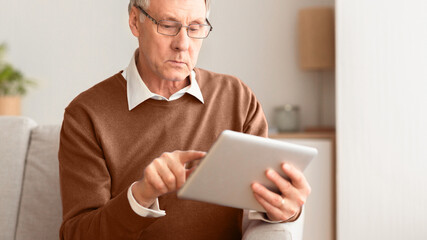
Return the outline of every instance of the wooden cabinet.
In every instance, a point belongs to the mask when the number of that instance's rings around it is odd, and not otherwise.
[[[318,155],[307,168],[304,173],[312,189],[312,191],[305,205],[305,219],[303,240],[335,240],[335,135],[332,133],[293,133],[291,134],[283,134],[271,135],[270,138],[297,144],[309,146],[318,149]]]

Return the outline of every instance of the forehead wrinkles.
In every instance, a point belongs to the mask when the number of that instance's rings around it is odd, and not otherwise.
[[[203,21],[206,17],[206,8],[204,0],[194,1],[188,0],[184,1],[176,0],[171,0],[165,1],[159,0],[161,1],[152,1],[150,8],[159,20],[164,20],[164,19],[181,21],[182,22],[189,22],[197,20],[201,20]]]

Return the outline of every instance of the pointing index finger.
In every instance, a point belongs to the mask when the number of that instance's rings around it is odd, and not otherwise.
[[[206,152],[198,151],[181,151],[177,152],[179,160],[183,165],[192,161],[197,160],[203,158],[206,154]]]

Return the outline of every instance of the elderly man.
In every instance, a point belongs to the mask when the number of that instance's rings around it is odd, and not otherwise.
[[[267,137],[267,125],[261,106],[247,86],[235,77],[210,72],[195,67],[202,43],[212,29],[207,17],[209,10],[209,0],[131,0],[129,6],[129,23],[131,31],[138,40],[139,46],[126,69],[103,81],[77,96],[65,110],[59,152],[61,188],[63,207],[63,222],[59,233],[62,239],[241,239],[243,210],[200,202],[178,199],[176,193],[196,165],[194,161],[200,160],[222,131],[226,129]],[[292,180],[288,181],[272,170],[266,172],[267,177],[276,184],[281,191],[281,195],[271,192],[256,182],[252,186],[254,196],[265,209],[267,214],[251,212],[249,219],[259,219],[271,223],[296,221],[310,191],[310,187],[301,172],[288,165],[284,165],[283,170]]]

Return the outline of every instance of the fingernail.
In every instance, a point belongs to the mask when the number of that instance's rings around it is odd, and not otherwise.
[[[270,169],[268,169],[266,173],[267,175],[272,177],[273,175],[273,171]]]
[[[289,170],[290,168],[289,164],[285,163],[284,162],[283,167],[285,170]]]

